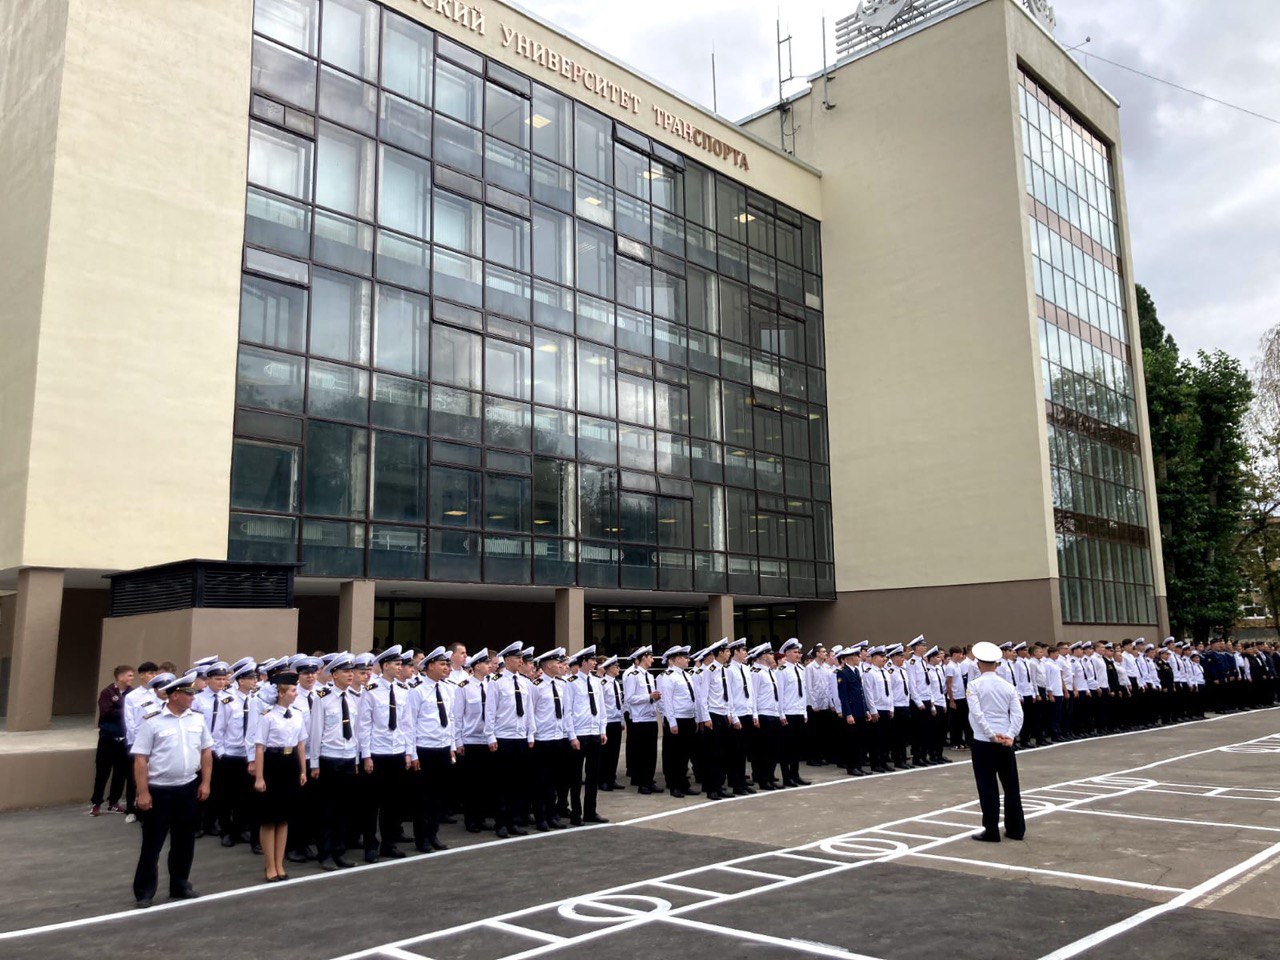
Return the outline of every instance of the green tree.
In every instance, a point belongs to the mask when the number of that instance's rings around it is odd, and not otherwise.
[[[1144,287],[1137,287],[1153,457],[1171,622],[1176,632],[1205,640],[1215,628],[1228,629],[1234,623],[1244,583],[1239,542],[1250,489],[1249,460],[1245,423],[1253,395],[1249,377],[1238,361],[1221,352],[1199,352],[1194,363],[1180,356],[1176,343],[1160,324],[1154,302]]]

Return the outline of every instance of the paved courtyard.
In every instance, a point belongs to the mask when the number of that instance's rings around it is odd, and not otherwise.
[[[1029,751],[1019,759],[1029,823],[1026,842],[978,845],[967,839],[980,825],[970,770],[961,752],[953,765],[859,779],[803,767],[813,786],[714,803],[626,793],[601,794],[607,825],[500,841],[446,827],[450,851],[326,875],[299,865],[288,883],[262,885],[260,861],[242,847],[225,850],[211,839],[199,841],[192,880],[203,898],[135,911],[129,886],[137,850],[137,830],[116,816],[93,819],[72,808],[0,815],[7,883],[0,891],[0,956],[8,958],[94,958],[172,952],[187,958],[485,960],[665,957],[936,960],[941,957],[1053,960],[1069,957],[1216,960],[1275,957],[1280,927],[1280,882],[1272,871],[1280,855],[1280,709]]]

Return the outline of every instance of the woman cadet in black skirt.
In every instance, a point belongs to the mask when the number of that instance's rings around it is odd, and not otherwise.
[[[257,724],[256,739],[256,774],[255,787],[259,801],[259,839],[265,862],[265,881],[272,882],[288,879],[284,865],[287,842],[288,820],[297,807],[306,779],[305,743],[307,736],[304,712],[290,708],[296,696],[297,674],[282,674],[275,679],[277,697],[275,706],[264,711]]]

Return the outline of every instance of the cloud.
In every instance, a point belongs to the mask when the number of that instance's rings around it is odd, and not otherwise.
[[[1241,0],[1209,4],[1172,0],[1057,0],[1057,38],[1068,46],[1093,38],[1077,55],[1096,79],[1121,102],[1123,158],[1135,279],[1150,289],[1164,323],[1185,352],[1221,348],[1250,363],[1261,335],[1280,320],[1280,127],[1085,56],[1089,52],[1280,119],[1280,4],[1270,0]],[[771,103],[777,95],[776,5],[755,0],[651,0],[642,6],[554,0],[537,5],[536,13],[697,102],[711,104],[711,46],[715,43],[720,114],[736,119]],[[823,5],[817,0],[790,0],[782,14],[784,35],[791,33],[793,71],[800,77],[821,70]],[[837,18],[855,8],[856,0],[826,8],[828,36]],[[789,94],[803,85],[795,81],[785,87]],[[828,56],[834,60],[834,40],[828,40]]]

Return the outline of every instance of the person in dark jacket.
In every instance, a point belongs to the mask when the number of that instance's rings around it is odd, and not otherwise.
[[[90,816],[99,816],[104,799],[104,792],[110,779],[110,789],[106,796],[109,812],[124,812],[119,803],[128,779],[130,764],[124,715],[124,700],[132,685],[134,674],[132,666],[122,665],[115,668],[113,682],[102,691],[98,699],[98,723],[99,735],[95,759],[95,779]]]
[[[874,718],[864,696],[861,671],[858,666],[861,646],[841,648],[837,656],[840,666],[836,673],[837,691],[845,734],[846,748],[845,756],[847,773],[852,776],[865,776],[863,766],[866,756],[867,740],[864,734],[864,726]]]

